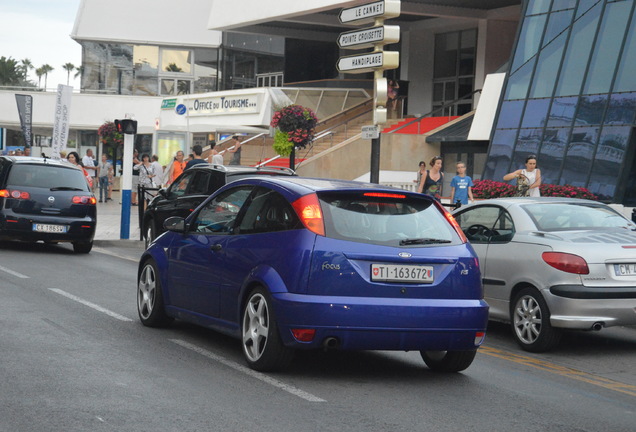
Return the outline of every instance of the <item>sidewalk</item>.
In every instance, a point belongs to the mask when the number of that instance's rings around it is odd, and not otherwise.
[[[120,201],[121,194],[120,191],[113,191],[112,196],[112,201],[104,203],[97,202],[97,222],[94,240],[121,240],[121,212],[122,208]],[[139,207],[135,206],[131,206],[129,233],[128,240],[122,240],[125,241],[137,242],[143,245],[143,243],[139,241],[140,237],[139,218],[138,213]],[[98,192],[96,196],[99,200]]]

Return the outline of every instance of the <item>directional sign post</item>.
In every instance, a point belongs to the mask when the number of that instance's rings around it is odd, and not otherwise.
[[[352,49],[373,48],[373,52],[341,57],[336,65],[339,72],[348,73],[364,73],[373,72],[375,80],[374,95],[373,127],[368,126],[363,132],[363,138],[372,140],[370,178],[371,183],[379,183],[380,153],[380,142],[378,125],[386,123],[387,117],[386,103],[388,92],[387,80],[384,76],[384,70],[395,69],[399,67],[399,52],[383,51],[383,45],[397,43],[400,39],[400,26],[384,26],[384,19],[394,18],[400,15],[401,4],[400,0],[383,0],[341,10],[339,17],[341,23],[349,23],[362,24],[373,22],[374,26],[370,28],[345,32],[340,34],[338,40],[339,47],[345,49]]]

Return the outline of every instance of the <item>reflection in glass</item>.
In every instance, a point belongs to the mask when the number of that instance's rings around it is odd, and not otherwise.
[[[528,17],[524,19],[521,33],[519,37],[519,41],[515,51],[515,55],[511,70],[512,73],[514,73],[538,52],[540,40],[543,33],[547,15],[538,15],[536,16]]]
[[[604,124],[608,125],[621,124],[633,124],[636,119],[636,93],[623,93],[612,95],[610,101]]]
[[[576,12],[576,19],[585,14],[589,14],[593,7],[597,5],[603,1],[595,0],[579,0],[579,4],[578,8]]]
[[[541,149],[538,155],[538,166],[541,170],[542,182],[553,184],[557,183],[559,177],[567,142],[568,142],[569,128],[548,128],[545,131],[541,145]]]
[[[528,88],[536,57],[527,63],[520,69],[511,75],[508,81],[505,97],[505,99],[523,99],[527,97]]]
[[[520,123],[521,115],[525,102],[526,101],[520,100],[515,100],[513,101],[506,101],[502,103],[497,124],[497,128],[503,129],[506,128],[518,128]]]
[[[543,132],[543,129],[539,128],[533,128],[531,129],[520,129],[512,159],[511,170],[514,170],[525,167],[525,160],[528,155],[537,155]]]
[[[509,172],[510,161],[517,132],[517,130],[496,130],[491,143],[484,171],[484,178],[491,179],[498,181],[503,181],[503,176]]]
[[[194,49],[194,73],[195,77],[194,86],[194,93],[203,93],[215,91],[217,90],[218,63],[217,62],[218,52],[216,49],[200,48]]]
[[[621,61],[613,91],[615,92],[636,91],[636,79],[634,79],[634,72],[636,69],[636,25],[632,23],[628,34],[623,53],[621,55]]]
[[[612,81],[619,53],[625,33],[625,30],[633,3],[633,0],[626,0],[621,2],[609,3],[607,4],[595,48],[583,93],[588,94],[601,93],[608,92]]]
[[[549,105],[550,107],[550,99],[536,99],[532,100],[528,100],[527,102],[521,127],[526,128],[533,128],[545,126]]]
[[[552,0],[535,0],[530,2],[526,11],[526,15],[531,15],[548,12]]]
[[[577,2],[577,0],[554,0],[552,6],[551,10],[553,11],[557,11],[565,9],[572,9],[576,6]]]
[[[182,73],[189,74],[192,72],[191,57],[191,50],[162,49],[161,54],[161,69],[163,72]]]
[[[599,130],[599,127],[574,127],[572,132],[566,155],[567,162],[564,166],[562,175],[559,184],[563,185],[567,184],[579,187],[585,187],[589,175]]]
[[[143,76],[157,76],[159,50],[157,46],[136,45],[133,49],[133,60],[136,76],[142,75]]]
[[[567,34],[563,34],[555,40],[549,45],[542,50],[533,81],[533,86],[529,97],[548,97],[552,96],[560,63],[562,58],[563,50]]]
[[[578,97],[568,97],[554,98],[548,119],[547,125],[552,127],[557,126],[563,126],[567,127],[571,126],[574,117],[578,99]]]
[[[556,93],[557,96],[578,95],[580,91],[586,67],[588,62],[593,39],[596,32],[601,4],[597,1],[596,6],[588,13],[582,16],[574,25],[571,33],[569,45],[565,55],[564,61],[560,75]]]
[[[604,127],[599,138],[599,144],[594,161],[588,189],[599,196],[600,199],[611,200],[614,195],[618,178],[617,174],[624,159],[627,145],[632,127],[618,126],[611,126],[609,127]]]
[[[551,13],[546,30],[546,33],[544,37],[543,44],[544,47],[549,44],[565,30],[570,26],[572,19],[573,9]],[[562,40],[561,44],[565,43]]]
[[[575,120],[575,125],[580,126],[597,124],[601,124],[608,99],[608,95],[603,95],[581,96],[579,106]]]

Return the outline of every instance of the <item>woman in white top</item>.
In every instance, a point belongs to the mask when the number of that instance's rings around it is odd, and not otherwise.
[[[526,168],[517,170],[507,174],[503,177],[504,181],[509,181],[515,178],[520,178],[526,182],[528,186],[527,196],[534,197],[540,197],[541,173],[537,166],[537,160],[535,155],[531,155],[526,158],[525,162]]]

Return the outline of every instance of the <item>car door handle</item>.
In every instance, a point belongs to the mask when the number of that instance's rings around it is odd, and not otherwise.
[[[222,245],[220,244],[215,244],[211,246],[210,245],[210,250],[215,251],[221,251],[222,249]]]

